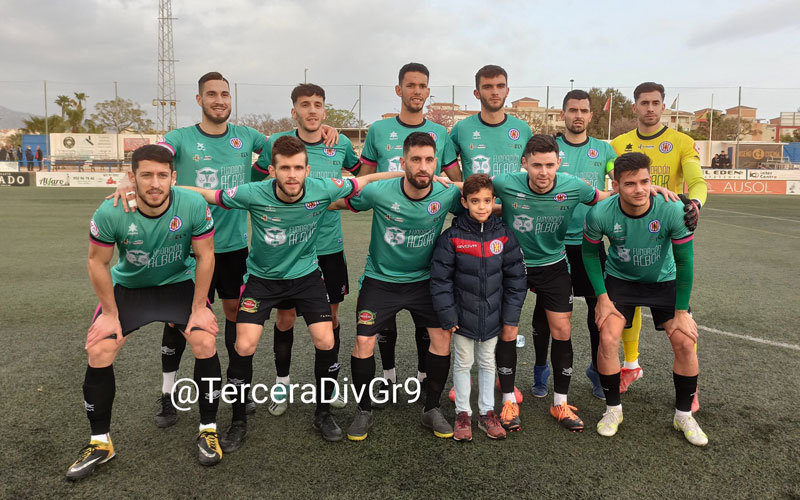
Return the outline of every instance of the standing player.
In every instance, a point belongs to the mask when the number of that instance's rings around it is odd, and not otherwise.
[[[335,351],[330,306],[317,262],[315,247],[317,230],[328,205],[338,199],[350,196],[372,181],[402,174],[376,174],[356,180],[308,178],[309,169],[306,148],[297,137],[284,136],[274,142],[269,173],[273,178],[263,182],[249,183],[224,190],[198,189],[206,200],[225,209],[242,209],[250,212],[255,235],[252,241],[252,250],[247,261],[247,275],[239,306],[235,349],[238,356],[231,361],[228,372],[231,383],[246,389],[251,383],[253,358],[265,321],[269,319],[271,309],[281,304],[298,310],[307,324],[315,347],[314,372],[317,390],[317,404],[313,425],[327,441],[341,441],[342,434],[321,394],[323,377],[334,380],[338,378],[339,366]],[[234,405],[231,427],[221,441],[223,452],[238,450],[247,434],[245,401],[240,398]]]
[[[325,90],[315,84],[301,84],[294,88],[291,95],[293,106],[291,111],[292,117],[297,123],[297,129],[274,134],[270,137],[255,166],[258,171],[265,173],[272,160],[272,145],[280,136],[296,136],[306,147],[311,178],[342,179],[342,168],[352,173],[359,169],[360,162],[349,139],[342,135],[337,146],[329,147],[323,144],[322,123],[325,118]],[[338,315],[339,305],[349,291],[347,267],[344,251],[340,211],[329,211],[322,216],[316,240],[316,252],[330,302],[334,339],[334,349],[338,359],[340,326]],[[274,327],[274,351],[277,376],[276,383],[282,384],[288,388],[293,340],[293,327],[296,317],[295,309],[279,309]],[[282,415],[288,407],[287,398],[271,400],[268,410],[273,415]],[[345,406],[340,394],[330,405],[337,408]],[[261,180],[261,175],[253,173],[254,180]]]
[[[649,306],[656,329],[666,331],[674,353],[673,377],[676,395],[674,428],[683,432],[688,441],[697,446],[705,446],[709,440],[692,415],[691,406],[697,383],[699,368],[695,345],[698,335],[697,326],[690,314],[689,306],[693,277],[693,233],[685,227],[683,204],[675,202],[666,202],[650,195],[651,177],[649,157],[641,153],[628,153],[621,156],[615,161],[614,184],[620,194],[592,208],[586,216],[583,247],[583,257],[586,269],[597,296],[597,323],[600,329],[600,347],[598,355],[598,369],[606,397],[606,411],[597,426],[598,434],[613,437],[623,419],[620,401],[620,367],[618,351],[623,328],[630,326],[636,307]],[[610,246],[605,283],[598,256],[604,235],[610,240]]]
[[[484,173],[493,177],[505,173],[520,173],[522,152],[532,135],[529,125],[521,120],[504,112],[505,102],[509,92],[507,81],[507,73],[501,66],[488,65],[481,68],[476,74],[474,96],[481,102],[481,112],[456,123],[450,134],[455,150],[461,156],[462,174],[464,179],[476,173]],[[501,364],[501,360],[507,362],[515,356],[510,352],[516,349],[516,333],[510,329],[503,329],[496,350],[499,379],[504,401],[521,402],[522,396],[514,386],[513,367]],[[451,392],[451,400],[455,399],[454,388]]]
[[[590,96],[586,91],[576,89],[567,93],[563,100],[562,115],[566,128],[565,132],[556,136],[561,162],[559,171],[579,177],[596,189],[604,190],[606,176],[613,168],[613,163],[617,155],[608,143],[588,136],[587,129],[592,117]],[[584,217],[589,208],[581,204],[575,207],[571,220],[568,225],[564,241],[574,296],[585,297],[588,310],[586,321],[590,336],[591,354],[592,364],[587,368],[585,373],[592,383],[594,395],[603,400],[604,396],[596,370],[596,361],[599,333],[595,321],[596,298],[583,266],[581,251],[582,230]],[[541,302],[537,301],[533,316],[533,339],[536,358],[533,371],[534,381],[532,392],[537,397],[547,396],[547,380],[551,372],[547,362],[550,333],[545,311]],[[601,264],[605,259],[605,253],[601,248]]]
[[[374,348],[377,334],[394,322],[397,313],[404,308],[410,312],[416,325],[425,327],[431,340],[426,360],[428,386],[421,424],[431,429],[437,437],[451,438],[454,430],[439,411],[439,401],[450,367],[449,349],[451,334],[441,329],[432,302],[429,285],[431,260],[436,241],[442,229],[447,213],[461,209],[459,190],[432,183],[436,169],[436,143],[428,133],[414,132],[405,138],[400,166],[405,172],[405,177],[373,184],[363,189],[359,195],[346,201],[353,211],[373,209],[370,245],[357,305],[357,336],[351,361],[354,390],[361,395],[354,419],[347,431],[348,439],[356,441],[365,440],[373,421],[371,397],[367,390],[375,376]]]
[[[79,480],[91,474],[97,466],[113,458],[115,453],[109,434],[115,389],[113,362],[130,333],[154,321],[173,322],[188,340],[195,357],[194,379],[200,389],[200,434],[197,440],[199,462],[204,465],[216,465],[222,458],[216,427],[220,368],[215,339],[218,328],[213,312],[205,305],[214,267],[213,220],[208,206],[196,193],[171,188],[175,176],[171,154],[159,146],[147,145],[136,150],[132,157],[132,170],[129,174],[140,209],[138,213],[115,210],[111,201],[105,201],[95,213],[90,224],[89,276],[100,303],[87,336],[86,346],[88,361],[83,387],[85,407],[91,428],[91,440],[67,472],[67,480]],[[217,380],[217,388],[208,393],[207,377]],[[119,262],[109,270],[116,244],[119,254]]]
[[[653,184],[665,187],[676,193],[683,193],[685,182],[688,186],[688,196],[691,202],[690,211],[694,216],[696,225],[697,214],[707,198],[707,186],[702,174],[699,157],[699,149],[692,138],[685,134],[661,124],[660,120],[665,107],[664,101],[665,93],[663,85],[652,82],[645,82],[635,88],[633,109],[637,117],[637,128],[615,138],[611,143],[618,155],[630,152],[640,152],[648,156],[651,162],[650,170]],[[638,361],[639,336],[641,329],[641,312],[637,309],[631,327],[625,330],[622,337],[625,362],[622,370],[620,391],[625,393],[630,383],[642,377],[643,373]],[[693,411],[700,409],[696,394],[693,403]]]
[[[399,116],[378,121],[370,125],[361,155],[361,174],[367,174],[373,172],[400,171],[404,148],[404,141],[408,135],[414,132],[426,132],[434,139],[436,146],[436,176],[442,171],[452,180],[460,182],[461,178],[455,151],[444,126],[427,120],[423,116],[424,105],[430,94],[428,69],[421,63],[408,63],[400,69],[398,79],[399,83],[395,88],[396,95],[401,98],[401,108]],[[397,382],[395,367],[395,347],[397,339],[396,324],[386,324],[386,329],[378,334],[378,341],[383,367],[383,377],[393,384]],[[418,356],[418,380],[423,381],[426,375],[425,361],[430,343],[426,329],[420,325],[416,325],[415,337]]]

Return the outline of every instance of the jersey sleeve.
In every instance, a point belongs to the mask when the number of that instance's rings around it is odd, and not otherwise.
[[[451,193],[451,206],[449,212],[455,215],[459,215],[463,214],[466,210],[463,206],[460,201],[461,197],[461,191],[454,186],[450,186],[448,189]]]
[[[617,155],[623,154],[624,150],[624,134],[618,136],[612,140],[611,139],[610,145]]]
[[[369,184],[362,189],[354,196],[346,198],[345,202],[347,206],[351,211],[356,212],[368,210],[374,206],[374,201],[376,197],[376,192],[380,183],[385,181],[377,181]]]
[[[681,147],[681,166],[685,181],[688,187],[688,194],[689,198],[698,200],[702,206],[706,203],[707,195],[707,185],[702,175],[702,171],[699,156],[699,150],[694,140],[690,137],[686,136]]]
[[[116,241],[113,215],[104,204],[97,209],[90,221],[90,243],[104,247],[112,247]]]
[[[679,244],[684,243],[693,239],[693,233],[685,226],[683,204],[681,201],[676,201],[672,202],[668,202],[669,224],[670,222],[669,232],[669,236],[674,244]]]
[[[579,192],[579,198],[582,203],[588,205],[592,205],[596,204],[598,200],[599,194],[598,190],[585,182],[582,179],[576,178],[577,183]]]
[[[375,144],[375,137],[376,135],[374,127],[370,127],[367,132],[367,133],[361,155],[361,163],[372,166],[377,166],[378,154]]]
[[[445,134],[444,141],[444,151],[442,157],[442,163],[441,170],[444,171],[448,170],[453,167],[458,165],[457,159],[457,155],[455,149],[453,141],[448,134]]]
[[[597,219],[599,212],[596,207],[590,208],[585,217],[583,234],[585,239],[594,244],[601,243],[603,235],[602,226]]]
[[[454,151],[456,155],[461,155],[461,150],[458,139],[458,135],[460,130],[459,124],[462,122],[458,122],[452,127],[450,134],[450,140],[453,146]]]
[[[361,164],[360,158],[356,155],[352,142],[348,138],[344,137],[345,140],[342,140],[342,145],[345,150],[345,156],[343,164],[344,169],[351,173],[355,175],[359,171]]]
[[[209,207],[205,201],[201,196],[192,196],[193,209],[192,212],[193,217],[192,224],[192,240],[201,240],[213,236],[214,232],[214,224],[212,215]],[[193,195],[198,194],[193,192],[189,191]]]
[[[176,129],[165,134],[162,141],[157,144],[161,145],[171,151],[176,160],[178,160],[178,153],[180,149],[181,141],[181,134],[180,130]]]
[[[255,182],[251,182],[223,190],[217,190],[215,196],[217,205],[227,210],[232,209],[249,209],[252,198],[252,191],[254,187],[259,185]]]
[[[268,168],[271,163],[271,152],[274,141],[274,135],[265,140],[264,144],[257,160],[253,165],[252,180],[255,181],[260,181],[268,177]]]
[[[358,181],[354,178],[343,179],[335,178],[323,179],[325,191],[327,192],[331,202],[350,196],[358,192]]]
[[[247,126],[247,128],[251,136],[252,146],[252,153],[259,154],[263,152],[266,147],[267,141],[267,137],[263,134],[255,129]]]
[[[610,144],[604,143],[605,145],[604,149],[606,154],[605,157],[606,162],[605,165],[605,174],[607,175],[613,170],[615,161],[618,156],[617,152],[614,149]]]

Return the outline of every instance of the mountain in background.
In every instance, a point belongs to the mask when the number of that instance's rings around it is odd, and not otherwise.
[[[23,120],[30,118],[30,113],[15,111],[0,105],[0,129],[15,129],[24,127]]]

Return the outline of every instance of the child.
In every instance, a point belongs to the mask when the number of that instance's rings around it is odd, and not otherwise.
[[[456,394],[456,420],[453,438],[458,441],[472,440],[470,397],[470,373],[476,350],[479,369],[479,427],[492,439],[506,438],[506,430],[502,427],[494,410],[495,346],[502,328],[517,329],[521,310],[526,294],[526,270],[522,253],[513,232],[492,211],[495,201],[491,178],[484,174],[474,174],[464,182],[461,202],[469,212],[454,219],[451,227],[441,234],[436,244],[431,265],[431,291],[433,304],[443,329],[453,333],[455,355],[453,377]]]

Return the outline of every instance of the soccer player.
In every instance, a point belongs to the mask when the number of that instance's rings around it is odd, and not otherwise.
[[[291,94],[293,106],[291,111],[292,117],[297,123],[297,129],[274,134],[270,137],[255,166],[256,170],[265,171],[272,162],[272,146],[279,137],[288,136],[297,137],[306,147],[310,169],[309,177],[342,179],[342,169],[356,173],[361,164],[348,137],[341,136],[338,144],[332,148],[323,144],[322,123],[325,118],[325,90],[319,86],[312,84],[301,84],[294,88]],[[338,359],[340,326],[338,314],[339,306],[349,292],[347,267],[344,251],[340,211],[330,211],[322,215],[316,241],[316,252],[330,302],[334,339],[334,349]],[[274,326],[274,351],[277,376],[276,383],[282,384],[288,388],[293,340],[293,327],[296,317],[294,309],[279,309]],[[270,401],[268,411],[274,415],[282,415],[288,407],[287,398],[276,398]],[[335,408],[344,407],[344,401],[341,394],[330,404]],[[255,172],[252,180],[261,180]]]
[[[429,284],[431,260],[434,248],[448,212],[460,211],[460,191],[453,187],[447,188],[432,182],[436,169],[436,143],[431,135],[421,132],[414,132],[405,137],[400,167],[406,172],[404,177],[372,184],[364,188],[359,195],[346,201],[352,211],[373,210],[370,245],[357,305],[357,334],[351,362],[352,379],[355,392],[361,395],[353,421],[347,430],[348,439],[356,441],[365,440],[373,422],[372,401],[367,389],[375,376],[374,348],[377,334],[394,322],[397,313],[404,308],[410,312],[416,325],[426,328],[430,338],[430,346],[426,361],[428,385],[421,421],[439,438],[453,437],[453,429],[439,410],[439,401],[449,370],[450,363],[449,350],[451,334],[441,328],[432,304]]]
[[[214,223],[208,205],[195,193],[170,187],[175,178],[171,154],[160,146],[146,145],[133,152],[130,179],[134,186],[139,211],[127,213],[113,208],[113,201],[106,200],[96,211],[90,223],[89,276],[99,300],[99,305],[89,329],[85,346],[88,354],[88,362],[83,387],[85,406],[91,429],[91,439],[67,472],[67,480],[79,480],[91,474],[98,466],[114,457],[115,451],[109,434],[115,389],[114,360],[131,332],[154,321],[172,322],[187,339],[195,357],[194,379],[199,388],[200,434],[197,440],[199,462],[204,465],[216,465],[222,458],[216,427],[219,383],[221,375],[215,340],[218,328],[215,316],[207,304],[207,295],[214,268]],[[115,244],[119,253],[119,262],[109,270]],[[210,392],[206,378],[217,380]]]
[[[606,176],[613,168],[613,161],[618,156],[608,143],[588,136],[587,128],[592,118],[590,94],[576,88],[565,95],[562,106],[562,115],[566,128],[565,132],[556,136],[561,162],[559,171],[579,177],[593,187],[600,190],[604,189]],[[583,266],[581,251],[582,230],[584,217],[589,208],[580,203],[575,208],[564,238],[567,260],[569,265],[573,296],[585,297],[588,310],[586,322],[590,334],[591,356],[592,362],[585,372],[593,386],[593,394],[600,399],[605,398],[596,370],[596,359],[599,334],[595,321],[596,298]],[[550,332],[543,304],[537,301],[533,316],[533,342],[535,351],[534,382],[531,390],[534,396],[543,397],[547,396],[547,380],[550,374],[550,368],[547,363],[547,357],[550,340]],[[601,264],[605,263],[605,253],[601,248]]]
[[[444,126],[427,120],[423,117],[424,105],[430,94],[428,69],[421,63],[409,63],[401,67],[395,92],[401,99],[401,108],[399,116],[378,121],[372,124],[368,130],[361,156],[361,174],[401,170],[404,139],[413,132],[426,132],[433,138],[436,144],[436,175],[443,171],[453,181],[461,181],[461,173],[458,168],[457,156]],[[396,324],[386,324],[386,329],[378,334],[378,342],[383,368],[383,378],[394,385],[397,381],[395,366],[395,349],[397,338]],[[416,324],[415,336],[418,358],[418,379],[423,382],[426,376],[425,362],[430,342],[426,328]]]
[[[285,136],[274,141],[269,168],[271,178],[263,182],[253,182],[223,190],[191,188],[200,192],[207,201],[226,209],[249,210],[254,232],[251,251],[247,261],[247,275],[239,304],[235,349],[238,357],[232,359],[228,372],[230,382],[245,389],[251,384],[253,358],[265,321],[269,319],[271,309],[279,305],[295,308],[304,317],[315,347],[314,373],[318,395],[313,425],[328,442],[342,440],[342,433],[321,394],[323,377],[334,380],[338,377],[339,365],[335,351],[330,307],[321,273],[318,269],[315,248],[317,230],[328,206],[334,201],[352,195],[372,181],[402,174],[375,174],[358,179],[318,179],[309,177],[308,154],[302,142],[297,137]],[[240,397],[233,405],[232,425],[220,441],[224,452],[239,450],[247,434],[245,401]]]
[[[455,124],[450,134],[455,150],[461,156],[462,175],[465,180],[474,173],[483,173],[494,176],[504,173],[520,173],[522,152],[532,134],[530,126],[525,122],[504,112],[505,102],[509,92],[507,81],[507,73],[501,66],[488,65],[481,68],[476,74],[474,96],[481,102],[481,111]],[[510,355],[502,353],[512,347],[508,342],[516,340],[516,333],[507,328],[501,334],[500,341],[505,343],[497,350],[498,356],[497,362],[500,385],[505,400],[512,400],[518,403],[522,403],[522,394],[514,386],[511,368],[500,364],[500,360],[510,360]],[[455,400],[454,387],[451,391],[451,399]]]
[[[613,437],[624,418],[620,398],[620,367],[618,351],[623,328],[630,327],[636,307],[646,306],[650,308],[656,329],[666,331],[674,353],[673,377],[676,395],[676,407],[673,425],[692,445],[705,446],[709,440],[692,415],[691,406],[693,395],[696,390],[699,368],[695,345],[698,335],[697,326],[691,316],[689,306],[693,277],[693,233],[685,227],[683,203],[667,202],[649,194],[652,183],[649,157],[637,152],[624,154],[614,162],[614,184],[619,193],[591,209],[585,219],[583,254],[586,270],[597,296],[596,320],[600,330],[600,345],[597,365],[606,399],[606,411],[597,425],[598,434]],[[599,256],[603,235],[609,239],[610,247],[604,282]]]
[[[692,138],[685,134],[661,124],[660,120],[665,107],[665,90],[662,84],[646,81],[635,88],[633,109],[637,118],[637,128],[615,138],[611,143],[618,155],[630,152],[640,152],[648,156],[651,161],[650,171],[653,185],[666,187],[676,193],[683,193],[685,182],[688,186],[688,197],[691,202],[689,214],[694,214],[695,226],[699,210],[706,201],[707,195],[707,186],[702,174],[699,157],[699,149]],[[643,373],[638,361],[639,336],[641,329],[641,313],[638,308],[630,327],[625,330],[622,338],[625,361],[622,371],[620,391],[625,393],[630,383],[642,377]],[[700,408],[696,395],[693,404],[693,412]]]

